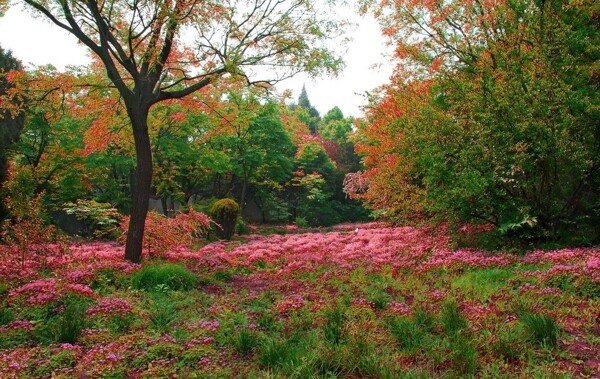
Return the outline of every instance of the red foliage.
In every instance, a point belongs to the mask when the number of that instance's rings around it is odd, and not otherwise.
[[[58,266],[62,263],[66,250],[65,242],[54,226],[45,222],[42,217],[42,211],[40,203],[43,193],[32,199],[26,208],[28,213],[14,211],[14,219],[5,221],[3,226],[2,237],[6,245],[0,246],[0,274],[9,279],[23,279],[35,277],[36,273],[47,268]],[[8,197],[6,201],[10,208],[11,201]]]
[[[208,230],[212,221],[209,217],[202,213],[189,208],[187,213],[179,213],[173,218],[169,218],[161,215],[155,212],[150,212],[146,218],[145,225],[145,235],[144,239],[146,247],[146,252],[148,255],[161,256],[178,246],[189,246]],[[129,216],[124,216],[121,222],[121,229],[123,233],[120,240],[125,240],[129,223]]]

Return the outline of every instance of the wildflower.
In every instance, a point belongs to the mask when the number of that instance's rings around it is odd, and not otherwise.
[[[93,298],[97,295],[96,294],[89,286],[81,284],[70,284],[70,283],[63,286],[63,290],[85,297]]]
[[[199,321],[198,326],[212,333],[216,332],[220,326],[220,323],[216,320],[212,320],[214,321]]]
[[[364,298],[353,298],[351,302],[354,305],[361,307],[374,308],[374,303]]]
[[[118,298],[104,298],[99,300],[97,304],[88,309],[86,312],[87,315],[92,316],[99,315],[103,318],[110,316],[126,316],[132,311],[133,307],[126,299]]]
[[[304,304],[304,300],[301,295],[290,295],[280,301],[276,308],[278,312],[282,313],[286,313],[292,310],[296,310],[302,308]]]
[[[435,302],[441,301],[441,300],[445,299],[445,298],[447,294],[445,291],[437,290],[433,290],[430,294],[430,299]]]
[[[410,308],[408,304],[401,302],[397,302],[393,301],[389,303],[388,304],[388,309],[391,311],[400,315],[406,315],[410,313]]]

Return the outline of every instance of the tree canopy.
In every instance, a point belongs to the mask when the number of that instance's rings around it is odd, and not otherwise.
[[[488,2],[454,0],[442,3],[399,1],[382,6],[372,4],[387,34],[396,46],[397,69],[390,85],[385,86],[368,109],[368,117],[359,127],[359,148],[368,170],[348,181],[355,193],[387,216],[403,220],[428,218],[489,223],[505,234],[533,240],[555,239],[573,233],[597,236],[600,174],[599,88],[597,79],[600,33],[594,13],[585,3],[523,0]]]

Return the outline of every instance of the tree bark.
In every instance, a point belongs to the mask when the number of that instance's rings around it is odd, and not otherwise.
[[[139,263],[142,257],[143,241],[145,226],[145,221],[148,211],[152,177],[152,158],[151,147],[147,123],[148,109],[136,109],[127,106],[130,119],[132,123],[133,133],[135,143],[137,167],[135,173],[135,181],[132,191],[132,204],[125,248],[125,259],[133,263]]]

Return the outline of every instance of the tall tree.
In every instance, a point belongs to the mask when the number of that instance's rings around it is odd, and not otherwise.
[[[124,257],[133,263],[141,260],[142,245],[152,179],[152,153],[148,127],[149,109],[157,103],[187,96],[212,83],[224,75],[241,76],[249,83],[268,85],[302,71],[318,74],[325,70],[336,71],[340,62],[321,44],[336,32],[336,23],[326,19],[310,0],[271,1],[263,0],[227,0],[223,1],[175,0],[137,0],[79,1],[50,0],[46,1],[22,0],[31,8],[73,35],[93,52],[105,69],[109,79],[118,91],[125,105],[135,141],[136,163],[135,185],[132,192],[132,205]],[[271,76],[261,81],[256,75],[266,72]]]
[[[303,85],[301,92],[298,98],[298,102],[297,106],[306,113],[301,114],[302,120],[304,122],[309,126],[311,133],[316,134],[318,128],[318,124],[320,120],[320,115],[318,111],[310,102],[305,86]]]

